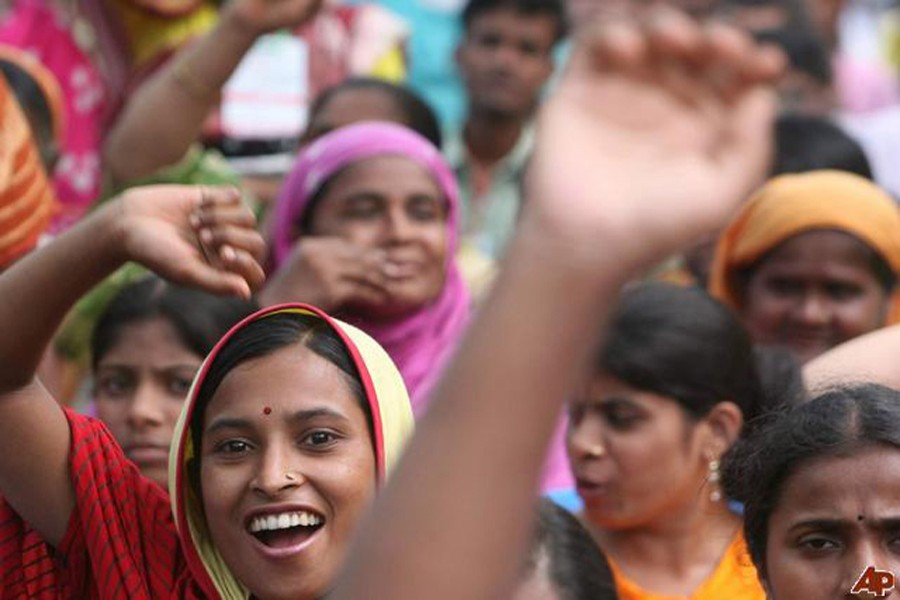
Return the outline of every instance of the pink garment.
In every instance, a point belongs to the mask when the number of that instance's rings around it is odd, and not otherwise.
[[[558,421],[544,465],[541,480],[541,489],[542,493],[556,492],[573,488],[575,484],[569,463],[566,445],[566,437],[568,422],[568,417],[564,414]]]
[[[56,12],[41,0],[16,0],[0,27],[0,42],[22,49],[32,54],[57,77],[65,99],[64,128],[60,145],[61,156],[53,178],[53,183],[61,208],[52,228],[58,232],[68,227],[81,217],[101,192],[101,169],[100,156],[102,120],[106,109],[106,92],[102,78],[92,62],[77,44],[67,26]]]
[[[448,202],[447,225],[448,231],[446,275],[443,290],[437,299],[413,313],[398,319],[383,322],[355,319],[353,315],[340,315],[343,319],[361,328],[382,345],[397,365],[409,390],[415,415],[422,416],[430,391],[448,357],[452,353],[468,319],[470,304],[469,297],[455,259],[459,234],[459,193],[452,170],[435,147],[413,131],[396,124],[370,122],[347,126],[320,138],[309,146],[300,154],[279,195],[271,220],[272,268],[276,269],[286,261],[296,240],[292,239],[295,224],[300,221],[312,198],[330,178],[346,166],[366,158],[387,155],[399,155],[410,159],[426,168],[434,178]]]
[[[866,62],[838,53],[833,60],[835,84],[841,106],[845,111],[853,113],[871,112],[895,105],[900,99],[897,77],[886,66],[873,62]]]

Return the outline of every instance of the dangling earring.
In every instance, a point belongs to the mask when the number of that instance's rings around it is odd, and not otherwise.
[[[709,463],[709,472],[708,479],[711,489],[709,497],[711,502],[719,502],[722,498],[722,494],[720,486],[720,481],[721,477],[720,472],[720,465],[718,460],[713,459]]]

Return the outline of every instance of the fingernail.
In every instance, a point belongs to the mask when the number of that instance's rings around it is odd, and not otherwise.
[[[201,218],[197,212],[192,212],[189,216],[189,222],[193,229],[199,228],[201,225]]]
[[[383,264],[383,271],[387,276],[394,277],[399,275],[401,271],[401,267],[394,263],[390,263]]]
[[[235,250],[231,247],[226,245],[221,247],[220,254],[223,260],[230,262],[236,259],[236,254]]]
[[[213,233],[208,229],[201,229],[199,233],[200,238],[203,243],[208,244],[212,243],[213,239]]]

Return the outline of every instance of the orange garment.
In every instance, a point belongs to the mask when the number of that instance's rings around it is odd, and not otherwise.
[[[42,165],[27,121],[4,78],[0,77],[0,269],[4,268],[23,254],[35,247],[40,236],[47,228],[56,209],[56,202]]]
[[[739,308],[741,300],[730,284],[735,271],[752,264],[790,237],[811,230],[839,230],[852,235],[875,250],[890,266],[896,275],[900,275],[900,209],[888,194],[866,179],[846,172],[823,170],[774,178],[760,189],[743,208],[719,239],[710,277],[709,288],[712,295],[732,307]],[[900,322],[900,286],[892,297],[887,324]]]
[[[0,60],[5,60],[15,65],[30,76],[40,89],[50,110],[52,121],[52,130],[56,141],[60,143],[62,139],[65,114],[63,94],[59,82],[54,74],[32,55],[20,49],[4,44],[0,44]]]
[[[619,600],[766,600],[766,595],[757,577],[757,573],[747,550],[743,535],[739,532],[726,550],[714,572],[695,592],[688,596],[677,596],[647,592],[623,574],[616,564],[607,556],[615,581]]]

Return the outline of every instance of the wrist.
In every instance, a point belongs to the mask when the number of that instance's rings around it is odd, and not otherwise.
[[[228,37],[230,44],[239,44],[248,48],[261,36],[268,32],[266,28],[262,27],[256,22],[252,18],[248,18],[239,8],[236,1],[233,0],[227,3],[221,14],[220,23],[219,27],[223,34]]]

